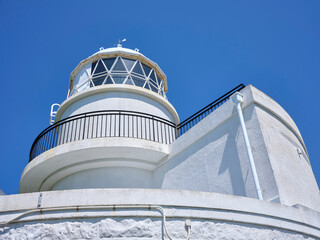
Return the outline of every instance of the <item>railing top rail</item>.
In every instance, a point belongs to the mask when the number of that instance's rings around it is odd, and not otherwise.
[[[152,121],[161,123],[176,129],[176,124],[168,120],[158,116],[155,116],[151,114],[134,111],[120,110],[98,110],[100,111],[95,111],[78,114],[65,118],[49,126],[40,133],[36,138],[33,143],[31,147],[30,154],[30,160],[31,158],[31,154],[35,146],[39,140],[51,131],[71,122],[75,121],[92,117],[107,116],[127,116],[139,118],[148,119]]]
[[[231,96],[234,92],[239,91],[245,87],[245,85],[243,84],[241,84],[226,93],[206,106],[189,117],[183,121],[178,124],[178,128],[188,122],[191,121],[199,116],[212,107],[218,104]]]
[[[63,123],[68,121],[71,120],[80,119],[78,118],[84,117],[93,116],[101,114],[109,114],[116,113],[132,115],[144,117],[147,117],[160,120],[166,123],[172,125],[170,124],[175,125],[174,123],[168,120],[161,117],[146,113],[134,111],[122,110],[97,110],[99,111],[95,111],[77,114],[60,120],[52,125],[49,126],[42,131],[38,136],[38,137],[50,129],[54,128],[62,124]]]

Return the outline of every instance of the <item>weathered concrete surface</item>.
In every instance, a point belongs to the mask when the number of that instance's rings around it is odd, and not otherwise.
[[[170,153],[161,161],[153,172],[154,188],[190,190],[214,192],[244,196],[256,198],[256,192],[248,157],[235,105],[230,99],[180,137],[170,145]],[[320,212],[320,198],[319,191],[310,163],[305,144],[297,127],[286,111],[276,102],[253,86],[250,85],[240,91],[244,96],[244,101],[242,105],[244,118],[261,187],[264,200],[282,203],[289,206],[300,204]]]
[[[161,228],[162,215],[158,208],[162,208],[167,218],[169,232],[177,239],[183,239],[186,233],[184,226],[185,220],[191,219],[192,239],[211,239],[215,237],[219,239],[299,239],[305,237],[312,239],[320,238],[320,213],[308,208],[301,206],[288,207],[281,204],[258,200],[251,198],[222,194],[204,192],[169,190],[141,189],[84,189],[76,190],[56,191],[0,196],[0,229],[4,226],[0,239],[28,239],[42,238],[63,239],[96,239],[100,237],[125,238],[143,238],[160,239],[163,235]],[[1,225],[17,217],[16,221]],[[31,214],[23,214],[33,210]]]
[[[22,240],[33,239],[45,240],[82,239],[167,239],[162,232],[162,221],[148,218],[144,219],[130,218],[132,219],[114,219],[109,218],[105,219],[80,219],[64,221],[53,221],[33,223],[21,223],[15,224],[10,227],[0,231],[0,240],[14,240],[18,239]],[[243,239],[247,240],[266,239],[297,240],[310,240],[316,238],[296,233],[263,227],[259,227],[247,225],[228,223],[213,221],[198,221],[192,221],[191,235],[190,239],[213,239],[218,240],[222,239],[235,240]],[[168,222],[167,226],[169,234],[175,239],[186,239],[186,234],[183,221],[174,220]]]

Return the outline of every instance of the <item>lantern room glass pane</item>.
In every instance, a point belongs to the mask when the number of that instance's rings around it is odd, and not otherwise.
[[[132,85],[134,85],[133,81],[129,75],[125,83],[125,84]]]
[[[146,76],[148,76],[151,70],[151,68],[142,63],[142,66]]]
[[[103,64],[101,60],[99,60],[95,70],[94,69],[94,74],[96,74],[101,73],[106,71],[106,69]]]
[[[153,70],[150,76],[151,79],[155,81],[156,80],[154,72],[154,70]]]
[[[156,82],[157,81],[155,81],[151,79],[149,79],[149,82],[155,85],[156,86],[158,86]]]
[[[93,78],[92,81],[93,82],[95,86],[102,85],[102,84],[104,81],[106,77],[107,76],[100,76],[102,77]]]
[[[91,74],[93,74],[93,72],[97,63],[97,61],[95,62],[93,62],[91,68]]]
[[[136,86],[143,87],[143,86],[145,82],[146,81],[139,78],[132,76],[132,78]]]
[[[135,60],[124,58],[122,58],[126,66],[128,71],[130,71],[132,68],[135,62]]]
[[[108,59],[103,59],[103,61],[105,65],[108,69],[109,70],[110,70],[116,58],[106,58]]]
[[[156,78],[158,86],[160,86],[162,79],[158,76],[160,75],[156,74],[157,80]]]
[[[157,94],[158,92],[158,88],[156,87],[151,83],[149,83],[150,86],[152,91],[156,92]]]
[[[138,61],[132,71],[134,73],[140,74],[140,75],[144,76],[142,69],[140,65],[140,62]]]
[[[105,83],[106,84],[114,84],[111,78],[110,77],[109,75]]]
[[[114,79],[115,84],[122,84],[126,78],[128,76],[126,75],[112,75],[113,81]]]
[[[116,63],[112,70],[112,72],[117,71],[124,71],[126,72],[125,66],[123,64],[120,58],[118,58]]]
[[[147,81],[144,87],[145,88],[150,90],[150,87]]]

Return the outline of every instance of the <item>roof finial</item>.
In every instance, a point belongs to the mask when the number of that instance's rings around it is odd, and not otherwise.
[[[126,41],[126,38],[125,38],[122,40],[119,39],[117,45],[117,47],[122,47],[122,44],[121,43]]]

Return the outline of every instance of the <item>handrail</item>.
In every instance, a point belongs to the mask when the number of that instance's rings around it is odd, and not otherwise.
[[[178,133],[178,137],[185,133],[187,131],[216,109],[229,99],[232,94],[244,88],[246,86],[243,84],[239,85],[217,99],[200,110],[183,121],[179,124],[177,126]]]
[[[103,137],[130,137],[144,139],[162,143],[169,144],[176,139],[176,124],[173,123],[163,118],[149,114],[134,111],[114,110],[103,110],[79,114],[63,119],[48,127],[39,134],[33,143],[30,151],[29,162],[34,158],[44,152],[56,146],[70,142],[87,139]]]
[[[240,84],[225,94],[206,106],[177,125],[169,120],[149,114],[140,112],[123,110],[101,110],[78,114],[68,117],[57,122],[43,130],[37,137],[33,143],[30,151],[29,162],[34,158],[46,151],[59,145],[74,141],[102,137],[128,137],[144,139],[162,143],[169,144],[182,135],[229,99],[231,95],[245,87],[245,84]]]

